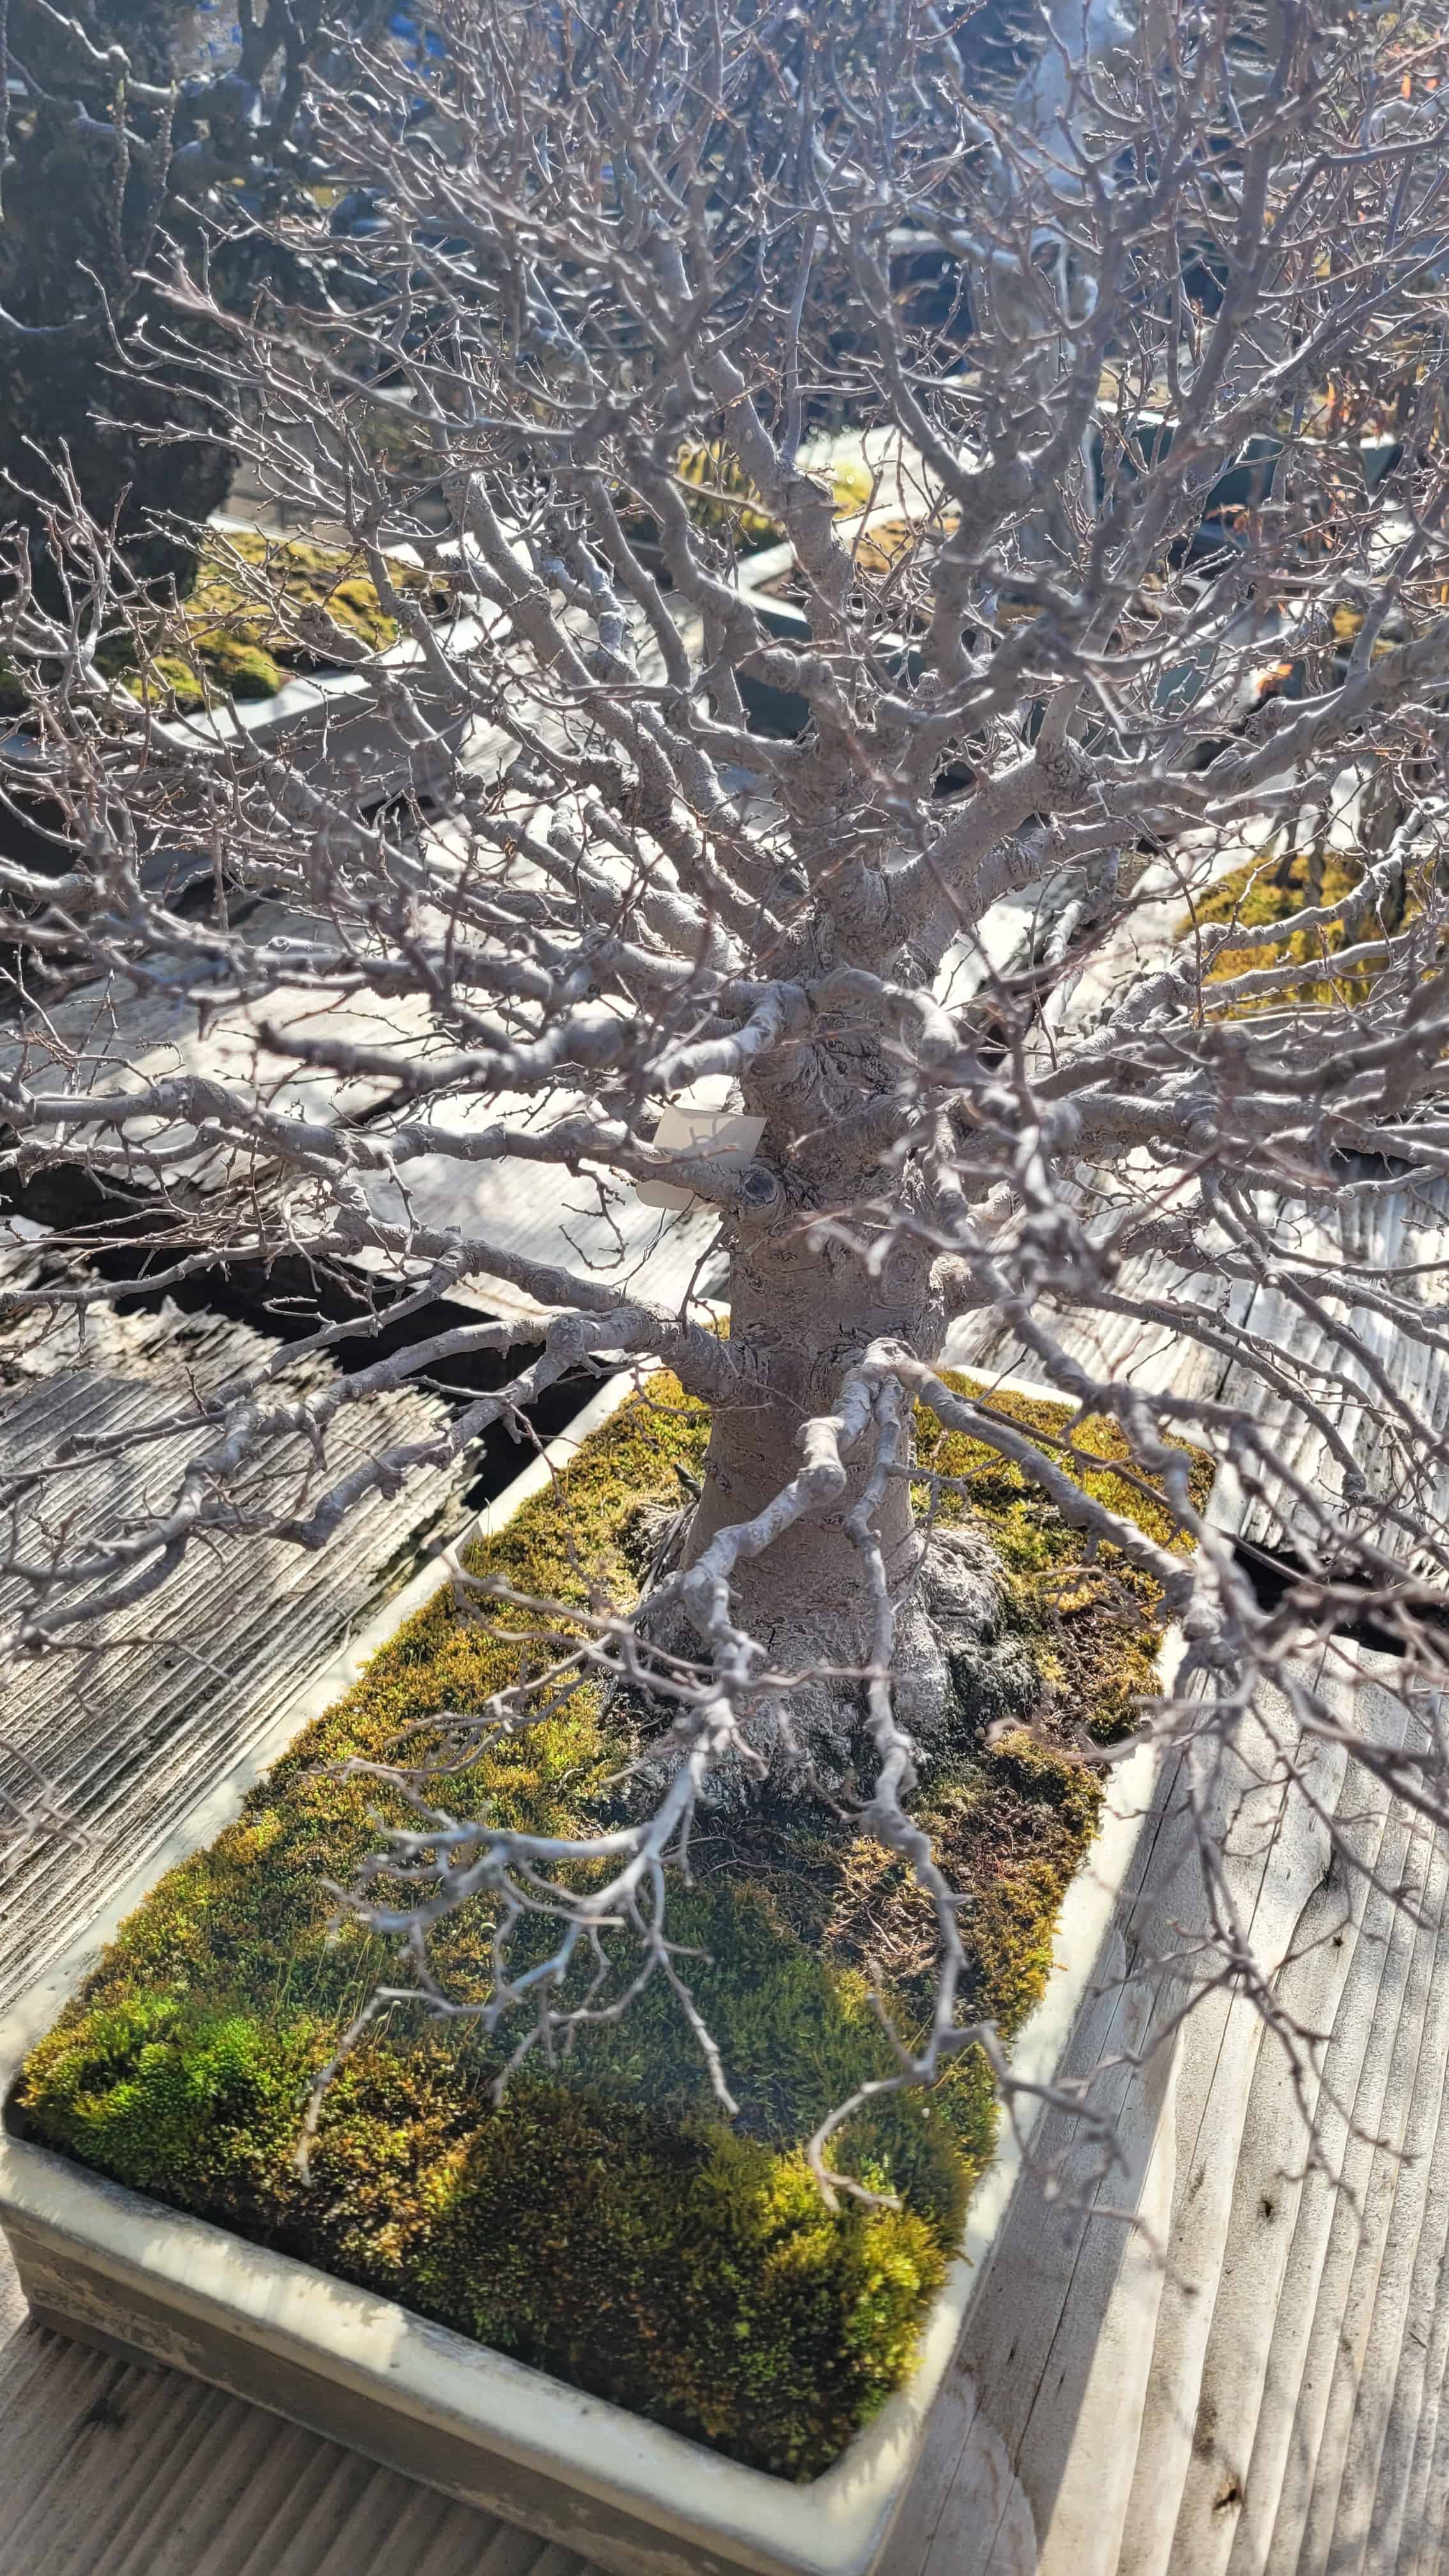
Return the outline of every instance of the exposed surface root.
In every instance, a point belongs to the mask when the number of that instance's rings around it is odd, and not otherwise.
[[[939,1759],[976,1741],[991,1727],[1029,1722],[1049,1698],[1049,1684],[1013,1611],[1009,1583],[987,1537],[970,1527],[936,1528],[899,1606],[894,1677],[896,1710],[926,1760]],[[738,1760],[711,1773],[701,1802],[717,1813],[737,1812],[757,1800],[868,1795],[869,1767],[860,1641],[846,1615],[807,1618],[802,1611],[762,1634],[775,1673],[818,1676],[779,1690],[763,1687],[744,1727],[758,1767]],[[635,1700],[632,1709],[644,1749],[625,1796],[626,1807],[656,1802],[679,1757],[661,1738],[660,1713]],[[663,1572],[682,1540],[678,1514],[669,1514],[640,1529],[636,1543]],[[684,1655],[701,1651],[686,1614],[674,1603],[662,1610],[653,1633],[659,1646]]]

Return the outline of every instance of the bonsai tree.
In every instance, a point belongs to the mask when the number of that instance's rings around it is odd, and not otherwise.
[[[1321,1226],[1437,1187],[1448,1166],[1443,375],[1442,24],[1319,8],[1061,12],[1015,91],[968,87],[950,15],[931,0],[795,9],[454,0],[440,58],[368,52],[308,97],[331,172],[370,209],[353,251],[371,294],[225,308],[200,258],[155,258],[146,289],[172,324],[167,396],[229,426],[276,491],[346,535],[417,662],[341,637],[378,720],[417,743],[449,705],[475,719],[440,811],[375,807],[362,754],[307,773],[216,723],[210,756],[165,737],[96,669],[88,638],[139,614],[111,536],[76,485],[48,521],[67,579],[63,615],[23,599],[10,626],[70,825],[64,876],[0,875],[24,921],[27,990],[101,977],[115,1002],[184,977],[199,1023],[241,1013],[258,1050],[147,1073],[67,1048],[41,1009],[3,1082],[14,1172],[81,1165],[161,1289],[218,1264],[366,1265],[390,1303],[389,1354],[321,1386],[303,1363],[373,1322],[328,1323],[201,1407],[207,1442],[169,1491],[142,1482],[126,1534],[7,1550],[22,1654],[159,1599],[180,1555],[244,1520],[310,1550],[416,1455],[386,1444],[343,1477],[328,1470],[329,1420],[468,1351],[506,1355],[498,1387],[461,1405],[445,1440],[461,1449],[578,1373],[661,1364],[713,1411],[704,1485],[659,1532],[640,1601],[521,1605],[558,1650],[457,1724],[458,1761],[601,1673],[633,1714],[635,1762],[598,1834],[560,1842],[450,1811],[438,1767],[389,1774],[414,1811],[343,1901],[407,1943],[408,1993],[446,2011],[427,1938],[460,1905],[497,1908],[490,2023],[550,2048],[587,2004],[572,1970],[600,1950],[670,1984],[729,2093],[668,1926],[698,1817],[824,1799],[913,1871],[936,1934],[936,2008],[885,2084],[925,2083],[984,2028],[958,2009],[957,1902],[911,1806],[919,1766],[992,1713],[998,1571],[979,1533],[938,1529],[911,1445],[918,1401],[1010,1462],[1081,1531],[1160,1582],[1187,1652],[1141,1724],[1176,1749],[1199,1824],[1211,1933],[1183,1975],[1269,1986],[1235,1915],[1221,1782],[1299,1780],[1343,1722],[1303,1646],[1367,1615],[1407,1651],[1406,1703],[1444,1664],[1428,1603],[1448,1567],[1436,1419],[1407,1395],[1392,1349],[1449,1350],[1414,1255],[1324,1255]],[[501,1161],[546,1205],[578,1174],[615,1205],[663,1185],[717,1215],[724,1306],[650,1301],[621,1274],[529,1257],[468,1223],[468,1176]],[[1168,1548],[1064,1472],[1062,1450],[940,1372],[987,1324],[1010,1331],[1032,1377],[1119,1431],[1180,1532]],[[791,542],[803,633],[779,641],[678,461],[684,447],[718,454]],[[1446,1807],[1437,1741],[1351,1745],[1438,1821]],[[1234,1493],[1276,1513],[1288,1578],[1262,1599],[1231,1538]],[[409,538],[470,613],[441,630],[392,578],[388,550]],[[431,450],[389,465],[355,421],[384,376]],[[274,227],[297,276],[320,276],[328,211],[300,201]],[[117,1287],[78,1261],[23,1292],[67,1320]],[[211,908],[170,899],[157,852],[204,853]],[[874,497],[842,516],[830,467],[847,424]],[[428,1306],[460,1285],[513,1311],[435,1330]],[[458,1221],[424,1221],[409,1177],[455,1170]],[[301,1426],[313,1445],[304,1489],[264,1471]],[[700,1093],[744,1124],[671,1143]],[[921,306],[908,260],[926,242],[949,289]],[[291,908],[286,935],[248,930],[258,895]],[[408,497],[445,491],[452,540]],[[1091,1361],[1093,1318],[1133,1364]]]
[[[40,537],[43,498],[55,498],[46,467],[67,455],[89,512],[128,542],[140,569],[184,570],[190,557],[156,522],[158,510],[201,521],[225,498],[235,462],[215,423],[165,371],[117,375],[120,350],[141,348],[158,319],[145,277],[166,238],[213,236],[214,284],[245,301],[269,255],[253,228],[310,169],[305,72],[333,24],[321,6],[242,8],[235,41],[206,52],[196,44],[198,11],[182,5],[136,7],[133,0],[85,0],[72,12],[38,0],[12,0],[0,43],[9,96],[0,138],[0,343],[7,389],[0,429],[0,522],[16,520]]]

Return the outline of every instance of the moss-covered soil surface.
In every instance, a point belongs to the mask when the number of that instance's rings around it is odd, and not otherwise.
[[[1256,969],[1301,962],[1305,971],[1302,983],[1270,994],[1242,997],[1223,1007],[1238,1015],[1297,1006],[1353,1008],[1366,1000],[1382,967],[1372,952],[1372,943],[1402,931],[1424,908],[1424,888],[1410,870],[1380,906],[1347,927],[1338,921],[1258,945],[1224,944],[1212,955],[1205,980],[1210,987]],[[1303,909],[1333,906],[1352,894],[1363,878],[1362,865],[1350,852],[1293,850],[1280,857],[1265,857],[1225,874],[1195,902],[1192,915],[1179,923],[1178,938],[1186,941],[1207,924],[1231,924],[1254,929],[1286,920]],[[1335,956],[1350,944],[1359,955],[1353,971],[1336,970]]]
[[[243,529],[209,531],[202,548],[194,584],[175,618],[148,618],[140,646],[128,630],[102,641],[97,656],[101,668],[163,714],[196,710],[215,695],[245,701],[273,698],[294,673],[345,666],[350,642],[380,652],[396,641],[398,631],[360,557],[300,539],[282,539]],[[446,604],[446,586],[409,559],[389,558],[391,576],[398,593],[427,590],[439,608]],[[0,718],[24,715],[30,702],[17,670],[0,655]],[[340,631],[335,650],[319,617]]]
[[[800,2479],[820,2472],[908,2372],[919,2325],[955,2248],[970,2187],[991,2155],[996,2112],[976,2051],[926,2095],[898,2095],[851,2124],[841,2161],[899,2195],[899,2208],[824,2207],[801,2150],[821,2114],[890,2061],[867,1999],[876,1974],[907,2025],[930,1991],[931,1924],[896,1864],[822,1805],[699,1829],[695,1889],[673,1899],[672,1931],[703,1954],[688,1969],[742,2112],[721,2120],[691,2036],[658,1980],[617,2026],[590,2035],[555,2072],[524,2070],[494,2107],[498,2043],[395,2009],[332,2084],[305,2181],[294,2157],[309,2082],[388,1963],[383,1945],[355,1929],[331,1933],[325,1880],[342,1881],[374,1842],[379,1789],[321,1767],[442,1741],[440,1713],[473,1710],[549,1650],[513,1611],[467,1620],[442,1596],[406,1624],[351,1690],[250,1794],[238,1823],[159,1883],[28,2064],[12,2115],[27,2133],[142,2191],[401,2300],[414,2310],[768,2470]],[[939,1518],[979,1513],[1008,1569],[1007,1608],[1042,1676],[1032,1722],[988,1742],[965,1735],[926,1774],[917,1804],[968,1904],[969,2010],[993,2015],[1009,2040],[1043,1991],[1058,1906],[1097,1825],[1101,1786],[1073,1746],[1126,1728],[1160,1642],[1153,1584],[1107,1549],[1084,1565],[1079,1538],[992,1452],[921,1415],[921,1472],[965,1479],[966,1490],[933,1488]],[[661,1377],[589,1441],[563,1483],[474,1550],[474,1563],[537,1597],[635,1596],[651,1516],[703,1462],[707,1414]],[[584,1689],[439,1789],[449,1808],[558,1832],[597,1816],[628,1744],[624,1720]],[[1088,1461],[1123,1457],[1119,1435],[1100,1423],[1076,1428],[1077,1474],[1164,1538],[1170,1520],[1141,1488]],[[484,1991],[488,1916],[480,1902],[438,1935],[435,1962],[456,1996]],[[998,1394],[1000,1410],[1059,1435],[1065,1411]]]
[[[345,664],[348,641],[381,651],[397,640],[397,622],[385,609],[362,558],[304,540],[269,537],[253,530],[210,531],[202,549],[193,588],[181,606],[182,634],[157,629],[144,667],[138,669],[129,639],[117,649],[116,670],[137,695],[160,697],[179,710],[202,705],[210,691],[248,701],[275,696],[292,673]],[[392,558],[389,571],[399,593],[430,587],[430,577],[411,560]],[[302,627],[307,611],[341,630],[339,650],[330,651],[323,626]]]

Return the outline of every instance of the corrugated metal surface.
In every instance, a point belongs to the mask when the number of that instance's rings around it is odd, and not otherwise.
[[[0,2245],[0,2569],[4,2576],[589,2576],[581,2561],[181,2375],[124,2364],[29,2325],[4,2245]],[[87,1659],[58,1654],[24,1670],[0,1708],[0,1780],[19,1804],[38,1796],[27,1752],[72,1834],[35,1833],[0,1863],[0,1995],[12,1992],[92,1916],[99,1895],[141,1860],[377,1606],[433,1524],[460,1511],[456,1472],[416,1476],[394,1501],[372,1500],[320,1555],[242,1540],[189,1560],[159,1598],[122,1620],[131,1647]],[[119,1432],[155,1406],[158,1387],[181,1409],[260,1356],[265,1346],[245,1325],[162,1311],[94,1320],[80,1365],[57,1365],[56,1344],[34,1323],[12,1324],[0,1348],[0,1476],[21,1473],[79,1430]],[[122,1464],[79,1463],[49,1508],[77,1512],[93,1533],[124,1511],[137,1483],[171,1472],[205,1435],[200,1424]],[[389,1433],[416,1436],[440,1419],[435,1400],[407,1391],[382,1406]],[[342,1413],[329,1454],[342,1467],[377,1440],[378,1414],[367,1427]]]
[[[485,2517],[263,2412],[171,2372],[155,2372],[92,2353],[39,2329],[23,2327],[0,2354],[0,2576],[590,2576],[578,2556]]]
[[[124,2364],[28,2325],[10,2264],[0,2248],[0,2568],[6,2576],[381,2576],[586,2576],[579,2559],[477,2515],[333,2445],[178,2375]],[[0,1993],[8,1994],[84,1925],[98,1899],[227,1768],[380,1600],[430,1527],[458,1510],[458,1476],[440,1471],[416,1477],[394,1501],[372,1500],[319,1556],[242,1540],[189,1562],[157,1602],[121,1621],[136,1641],[121,1653],[51,1657],[25,1670],[0,1709],[0,1779],[20,1805],[40,1794],[21,1757],[28,1752],[72,1834],[35,1833],[0,1864]],[[0,1475],[21,1472],[79,1430],[119,1432],[155,1405],[158,1385],[182,1408],[261,1355],[264,1345],[244,1325],[163,1311],[94,1322],[81,1365],[56,1367],[56,1346],[33,1325],[11,1326],[0,1361]],[[156,1480],[200,1443],[200,1424],[119,1467],[91,1461],[67,1477],[63,1502],[94,1531],[127,1507],[138,1475]],[[406,1391],[382,1407],[391,1434],[416,1436],[440,1418],[434,1400]],[[343,1412],[331,1453],[339,1467],[361,1454],[370,1435]]]
[[[393,1499],[372,1495],[318,1554],[239,1535],[192,1547],[162,1590],[101,1624],[102,1640],[11,1666],[0,1701],[0,1859],[0,2000],[15,1992],[38,1955],[51,1955],[83,1925],[98,1899],[243,1751],[327,1657],[386,1595],[434,1527],[460,1509],[461,1467],[419,1471]],[[134,1513],[139,1491],[169,1497],[178,1469],[210,1436],[198,1412],[207,1393],[264,1357],[271,1346],[241,1324],[164,1308],[158,1313],[95,1319],[78,1366],[31,1322],[0,1341],[0,1490],[10,1490],[78,1433],[118,1433],[155,1414],[159,1394],[182,1426],[166,1438],[114,1458],[81,1459],[19,1505],[18,1533],[27,1557],[44,1556],[46,1530],[68,1525],[98,1540]],[[329,1468],[344,1472],[386,1437],[423,1438],[444,1418],[436,1399],[403,1389],[375,1407],[341,1408],[328,1435]],[[15,1581],[0,1584],[0,1619],[20,1595]],[[28,1814],[38,1829],[15,1831]]]

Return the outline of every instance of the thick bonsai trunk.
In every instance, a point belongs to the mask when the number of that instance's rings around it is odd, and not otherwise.
[[[730,1283],[731,1340],[748,1362],[751,1393],[714,1414],[705,1485],[685,1541],[686,1560],[695,1560],[722,1526],[753,1518],[791,1479],[802,1464],[796,1436],[806,1419],[835,1409],[843,1371],[872,1341],[889,1336],[928,1360],[939,1355],[942,1323],[931,1302],[928,1258],[907,1253],[874,1281],[841,1250],[809,1250],[798,1230],[753,1245],[736,1257]],[[871,1655],[864,1572],[844,1524],[873,1460],[849,1458],[850,1488],[834,1510],[804,1519],[755,1559],[740,1559],[732,1589],[737,1624],[762,1646],[772,1672],[816,1675],[800,1689],[761,1694],[747,1728],[779,1787],[801,1782],[812,1770],[826,1787],[870,1771],[861,1670]],[[914,1519],[909,1480],[894,1479],[877,1519],[896,1613],[895,1711],[926,1753],[998,1716],[1021,1714],[1037,1697],[1038,1682],[1018,1642],[1003,1630],[1004,1584],[993,1549],[974,1529],[938,1531],[927,1548]]]
[[[752,1392],[734,1406],[715,1408],[704,1488],[690,1533],[689,1556],[698,1556],[721,1526],[752,1518],[791,1480],[802,1464],[797,1437],[803,1423],[837,1404],[843,1370],[875,1339],[890,1335],[924,1357],[934,1356],[939,1337],[930,1314],[926,1265],[897,1262],[879,1282],[862,1277],[862,1265],[840,1253],[810,1251],[797,1232],[752,1245],[734,1260],[729,1285],[731,1342],[748,1365]],[[791,1637],[841,1661],[860,1658],[844,1641],[859,1622],[861,1562],[843,1527],[869,1462],[850,1460],[851,1488],[840,1508],[797,1525],[776,1545],[736,1570],[742,1621],[778,1658]],[[905,1590],[919,1558],[907,1483],[900,1479],[887,1497],[879,1521],[893,1593]]]

